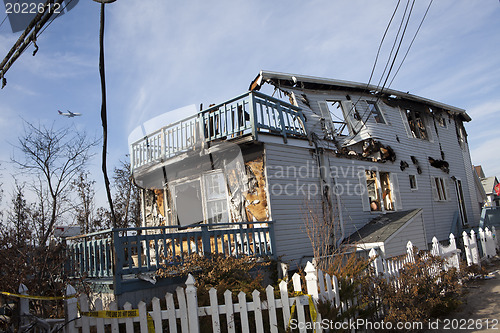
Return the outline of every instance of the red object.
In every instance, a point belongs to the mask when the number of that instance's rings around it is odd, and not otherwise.
[[[498,196],[500,196],[500,183],[498,183],[494,188],[495,191]]]

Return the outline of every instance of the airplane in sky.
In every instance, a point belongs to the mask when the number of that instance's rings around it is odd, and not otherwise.
[[[65,116],[69,118],[71,118],[77,116],[81,116],[81,114],[79,113],[74,113],[68,110],[67,111],[69,112],[65,113],[61,112],[63,111],[58,110],[58,113],[63,116]]]

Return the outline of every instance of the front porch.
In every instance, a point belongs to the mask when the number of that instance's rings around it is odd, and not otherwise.
[[[274,232],[274,221],[269,221],[261,223],[229,223],[203,224],[185,228],[177,226],[171,226],[113,229],[67,238],[68,261],[66,269],[70,278],[83,278],[87,281],[107,285],[114,295],[118,295],[141,288],[138,282],[146,277],[150,279],[161,265],[181,265],[188,256],[194,254],[209,256],[213,254],[221,254],[228,256],[275,257]]]

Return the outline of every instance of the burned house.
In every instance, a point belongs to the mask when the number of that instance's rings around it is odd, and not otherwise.
[[[435,236],[445,240],[451,231],[476,225],[480,216],[471,161],[464,124],[471,120],[465,110],[410,94],[390,89],[379,91],[377,87],[360,83],[297,75],[262,71],[251,83],[249,92],[231,100],[210,107],[174,123],[167,124],[155,122],[158,127],[153,133],[141,133],[141,138],[131,143],[131,161],[135,180],[140,187],[154,190],[155,195],[144,203],[144,226],[176,226],[195,229],[206,223],[214,230],[231,227],[230,223],[246,223],[251,226],[272,222],[273,255],[298,266],[302,259],[312,255],[307,223],[314,223],[319,220],[333,224],[328,236],[334,246],[344,242],[370,222],[385,214],[419,209],[422,222],[404,230],[404,237],[423,247]],[[259,91],[266,86],[275,90],[274,98]],[[271,247],[271,240],[266,240],[265,247]]]

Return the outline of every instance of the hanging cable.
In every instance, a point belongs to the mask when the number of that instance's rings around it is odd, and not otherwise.
[[[111,216],[114,229],[117,227],[117,222],[115,214],[110,188],[110,184],[107,172],[107,119],[106,96],[105,71],[104,56],[104,35],[105,13],[105,3],[101,2],[100,20],[99,43],[100,50],[99,55],[99,69],[101,85],[102,104],[101,105],[101,118],[103,130],[103,138],[102,161],[102,170],[104,178],[106,192],[110,208]]]

